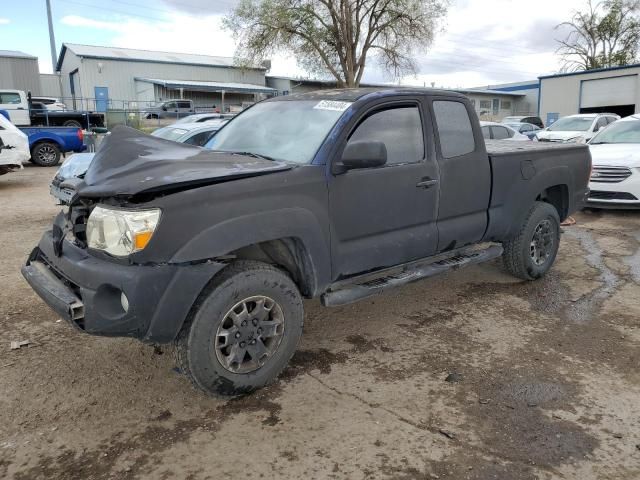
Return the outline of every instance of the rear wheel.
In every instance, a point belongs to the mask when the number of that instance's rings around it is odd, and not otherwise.
[[[68,120],[63,123],[63,126],[72,127],[83,128],[82,124],[79,121],[75,120]]]
[[[31,161],[40,166],[54,166],[58,164],[61,156],[61,152],[57,144],[49,142],[42,142],[34,146],[31,152]]]
[[[273,381],[285,367],[293,354],[302,333],[303,321],[303,308],[300,293],[291,278],[281,270],[270,265],[254,261],[239,261],[232,264],[219,273],[198,301],[176,340],[176,360],[179,368],[188,375],[194,384],[208,393],[231,395],[248,393]]]
[[[532,280],[542,277],[551,267],[555,260],[559,246],[560,236],[560,219],[557,211],[552,205],[542,202],[536,202],[530,210],[517,235],[509,241],[503,243],[504,248],[503,259],[505,267],[512,275],[525,280]]]

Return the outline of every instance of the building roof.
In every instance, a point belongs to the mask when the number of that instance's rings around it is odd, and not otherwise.
[[[526,95],[522,93],[491,89],[472,88],[464,89],[457,88],[451,90],[466,94],[477,94],[496,95],[518,97],[523,97]]]
[[[35,56],[30,55],[20,51],[8,50],[0,50],[0,57],[16,58],[31,59],[36,59],[37,61],[37,57]]]
[[[138,77],[134,77],[135,80],[154,84],[173,89],[177,89],[182,88],[197,91],[209,91],[218,92],[223,91],[249,93],[272,93],[278,90],[261,85],[242,83],[221,82],[207,81],[173,80],[159,79]]]
[[[606,72],[636,68],[640,68],[640,64],[633,64],[629,65],[605,68],[592,69],[588,70],[574,72],[562,73],[537,77],[541,80],[552,78],[572,76],[589,74],[602,72]]]
[[[231,68],[236,66],[232,57],[216,56],[182,53],[166,52],[145,50],[124,48],[63,43],[56,68],[59,71],[62,65],[66,51],[70,50],[79,57],[101,59],[118,60],[140,62],[211,66]],[[259,69],[264,70],[264,67],[248,67],[254,69]]]

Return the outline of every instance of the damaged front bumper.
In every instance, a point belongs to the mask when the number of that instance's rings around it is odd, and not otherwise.
[[[55,252],[52,231],[47,231],[43,236],[38,246],[34,249],[21,273],[34,290],[52,309],[76,328],[91,334],[110,336],[127,336],[150,342],[167,343],[175,338],[197,297],[212,277],[226,265],[216,262],[205,262],[192,264],[135,265],[118,263],[96,257],[66,239],[62,243],[62,251],[58,257]]]

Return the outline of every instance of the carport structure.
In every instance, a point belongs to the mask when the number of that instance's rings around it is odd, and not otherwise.
[[[184,80],[172,80],[152,78],[134,77],[138,91],[144,91],[145,85],[153,87],[153,95],[156,102],[171,99],[192,99],[197,107],[203,107],[206,102],[220,101],[220,112],[225,112],[225,99],[232,98],[235,103],[253,101],[257,101],[263,98],[277,95],[277,90],[266,86],[246,83],[206,81]]]

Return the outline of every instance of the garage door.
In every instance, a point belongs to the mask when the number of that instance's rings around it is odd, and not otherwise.
[[[627,75],[629,76],[611,77],[603,79],[587,80],[582,81],[581,104],[581,109],[620,105],[634,105],[636,102],[636,95],[638,79],[638,75]]]

